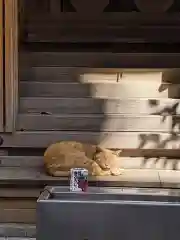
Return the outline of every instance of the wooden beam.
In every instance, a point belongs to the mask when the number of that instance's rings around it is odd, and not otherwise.
[[[18,0],[5,0],[5,107],[5,131],[8,132],[13,132],[15,128],[15,124],[17,112],[18,102]]]
[[[0,0],[0,130],[2,133],[3,129],[3,99],[4,101],[3,92],[3,74],[4,76],[3,67],[3,46],[4,48],[3,43],[4,45],[3,40],[3,0]]]

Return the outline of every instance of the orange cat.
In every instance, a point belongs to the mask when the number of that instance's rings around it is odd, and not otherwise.
[[[120,165],[118,156],[121,151],[122,150],[114,151],[102,148],[96,145],[86,144],[78,142],[72,141],[64,141],[56,143],[49,146],[46,150],[44,154],[44,163],[48,174],[52,176],[70,176],[70,168],[85,168],[89,171],[89,175],[100,176],[116,175],[120,175],[122,171],[119,166]]]

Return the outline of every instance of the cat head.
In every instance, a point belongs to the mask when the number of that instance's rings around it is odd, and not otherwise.
[[[123,150],[113,150],[115,151],[111,150],[102,148],[98,146],[93,160],[98,163],[99,166],[104,170],[109,170],[113,167],[117,165],[119,162],[119,156],[122,151]]]

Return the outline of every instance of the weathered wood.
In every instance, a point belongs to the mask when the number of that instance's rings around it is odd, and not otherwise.
[[[32,188],[27,188],[27,186],[23,188],[14,188],[10,187],[12,188],[7,187],[3,188],[1,186],[0,191],[0,198],[4,198],[6,199],[11,198],[9,199],[14,198],[24,198],[22,199],[27,198],[25,199],[29,198],[32,199],[32,198],[36,199],[38,198],[40,194],[43,189],[43,187],[41,188],[36,187]]]
[[[22,239],[23,237],[26,238],[35,238],[36,234],[36,226],[32,224],[28,224],[20,223],[22,224],[12,223],[1,223],[0,226],[0,237],[12,237],[17,238],[17,237]]]
[[[105,81],[111,81],[136,80],[152,81],[153,80],[164,82],[173,83],[179,83],[180,75],[180,69],[150,69],[152,68],[146,69],[140,69],[138,68],[134,69],[112,68],[93,68],[59,67],[35,67],[21,66],[19,74],[21,80],[26,81],[48,81],[55,82],[53,81],[64,82],[82,82]]]
[[[122,151],[122,156],[120,156],[119,160],[120,166],[121,168],[130,169],[147,169],[168,170],[180,170],[180,158],[170,158],[166,157],[166,153],[164,153],[165,157],[158,157],[158,152],[156,152],[157,156],[155,157],[123,157],[123,153]],[[43,156],[8,156],[4,157],[0,157],[1,167],[13,167],[30,168],[34,167],[34,168],[36,172],[38,168],[43,168]],[[22,196],[21,192],[19,196],[19,197]],[[33,195],[33,193],[31,197],[35,196]],[[177,157],[179,157],[178,155],[177,153]],[[154,154],[155,156],[155,151]],[[0,196],[1,198],[1,193]]]
[[[145,169],[141,170],[137,169],[136,170],[132,169],[125,169],[120,176],[108,176],[104,177],[104,176],[89,177],[89,180],[90,184],[97,184],[97,186],[101,186],[103,184],[111,186],[127,186],[146,187],[150,186],[152,187],[157,186],[155,187],[160,187],[160,184],[158,174],[158,170]],[[0,169],[0,184],[11,184],[12,182],[17,184],[20,181],[24,183],[25,184],[30,183],[28,184],[33,184],[38,182],[40,184],[55,185],[53,184],[63,185],[68,183],[68,177],[52,177],[45,174],[44,168],[40,171],[36,169],[19,169],[18,173],[16,168],[11,167],[6,168],[5,167]]]
[[[163,116],[147,116],[135,115],[137,116],[129,115],[122,115],[116,114],[112,115],[96,114],[73,114],[51,115],[25,114],[18,114],[17,121],[17,130],[25,130],[34,131],[39,130],[44,131],[49,130],[56,131],[54,130],[85,131],[105,131],[120,132],[127,131],[142,132],[146,131],[155,132],[170,132],[174,131],[180,134],[180,117],[176,116],[168,116],[164,118]]]
[[[3,90],[3,86],[4,70],[4,66],[3,61],[4,53],[3,48],[4,50],[3,32],[3,0],[0,0],[0,132],[2,132],[4,128],[4,123],[3,119],[4,113],[3,109],[4,99],[3,93],[4,94]]]
[[[134,157],[136,158],[130,157],[123,157],[119,159],[121,167],[127,169],[148,169],[167,170],[180,170],[180,159],[175,159],[164,157],[156,157],[152,158],[148,157]]]
[[[104,147],[110,148],[131,149],[155,149],[153,150],[161,149],[165,149],[178,150],[180,145],[180,135],[171,133],[149,132],[140,132],[142,133],[136,132],[91,132],[69,131],[38,131],[28,132],[16,132],[12,135],[6,134],[0,134],[4,141],[1,147],[20,147],[25,148],[23,147],[30,148],[30,147],[37,148],[45,148],[50,144],[59,141],[64,140],[68,140],[66,141],[72,140],[84,142],[89,143],[99,144]]]
[[[3,167],[23,167],[42,167],[43,165],[43,161],[42,156],[0,156],[0,166]],[[18,168],[17,169],[18,171]]]
[[[0,222],[3,223],[13,223],[11,222],[20,223],[33,223],[33,225],[36,221],[36,209],[0,209],[1,212],[0,217]]]
[[[77,82],[77,79],[74,79],[74,74],[75,68],[71,67],[37,67],[21,66],[19,71],[20,79],[20,80],[27,81],[47,81],[74,82],[74,81]]]
[[[19,109],[20,113],[38,113],[61,114],[96,114],[94,113],[103,114],[147,114],[147,115],[151,114],[164,115],[162,114],[170,115],[174,114],[178,115],[180,112],[179,100],[171,99],[148,99],[144,98],[138,99],[139,98],[121,99],[115,99],[111,98],[107,99],[89,98],[54,98],[25,97],[21,97],[19,104]]]
[[[176,68],[180,67],[180,53],[123,53],[101,52],[58,52],[25,52],[20,54],[20,64],[23,64],[27,66],[46,66],[77,67],[95,67],[102,68],[107,67],[114,68],[112,67],[119,68]]]
[[[177,26],[137,26],[109,25],[88,24],[86,25],[80,23],[76,24],[72,22],[72,23],[65,28],[62,22],[57,24],[51,25],[47,23],[47,25],[41,24],[36,23],[31,23],[27,25],[27,32],[28,32],[26,40],[28,42],[74,42],[119,42],[121,43],[132,42],[145,43],[143,42],[154,43],[167,43],[170,41],[176,43],[178,43],[180,39],[179,32],[180,28]]]
[[[19,200],[15,199],[0,199],[0,212],[3,209],[36,209],[37,202],[36,204],[36,199],[30,200],[29,199],[27,200],[17,199]]]
[[[15,123],[18,109],[18,1],[16,0],[6,0],[5,3],[5,99],[6,109],[5,107],[6,114],[5,131],[10,132],[14,131],[15,127]]]
[[[161,186],[165,188],[180,188],[180,171],[166,170],[161,170],[160,172],[159,170],[159,175],[161,182]]]
[[[118,69],[112,69],[104,68],[106,69],[98,68],[84,68],[64,67],[30,67],[26,66],[28,67],[21,67],[20,72],[20,79],[24,81],[37,81],[66,82],[84,82],[105,81],[110,81],[117,82],[118,76]]]
[[[72,83],[38,82],[32,82],[22,81],[20,84],[20,96],[23,97],[77,97],[81,98],[85,97],[104,98],[104,99],[109,98],[180,98],[180,84],[170,84],[166,83],[162,84],[151,82],[140,81],[132,86],[132,81],[128,81],[115,83],[92,83],[94,84],[87,83],[83,84],[79,83]]]

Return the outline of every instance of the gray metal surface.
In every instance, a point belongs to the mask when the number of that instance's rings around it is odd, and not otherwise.
[[[50,187],[43,192],[38,200],[37,213],[37,240],[70,239],[77,240],[113,240],[117,239],[128,240],[167,240],[176,239],[179,237],[180,229],[180,191],[164,190],[127,189],[105,188],[89,188],[87,193],[73,193],[69,192],[69,188],[63,187]]]

